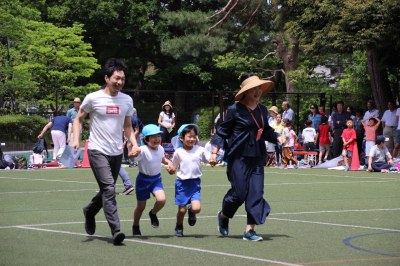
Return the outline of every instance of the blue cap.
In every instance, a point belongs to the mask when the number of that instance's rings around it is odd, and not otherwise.
[[[145,137],[158,134],[161,134],[162,132],[158,126],[154,124],[149,124],[145,126],[144,126],[142,130],[142,133]]]
[[[196,127],[197,131],[197,134],[199,134],[199,129],[198,125],[194,124],[185,124],[181,125],[177,132],[178,136],[180,136],[184,128],[186,128],[188,126],[192,126]]]

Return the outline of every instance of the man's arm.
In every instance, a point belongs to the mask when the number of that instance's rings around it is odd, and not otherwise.
[[[76,152],[78,150],[80,141],[80,134],[82,127],[83,121],[87,114],[83,109],[79,109],[78,113],[73,122],[72,130],[73,132],[73,141],[74,139],[72,146]]]
[[[49,123],[45,125],[45,126],[42,130],[40,134],[38,136],[39,139],[43,137],[44,134],[47,130],[49,128],[52,126],[52,122],[49,122]]]
[[[130,116],[126,116],[124,122],[124,135],[126,139],[130,142],[127,146],[128,148],[128,157],[137,156],[140,151],[140,149],[136,140],[132,127],[131,118]]]

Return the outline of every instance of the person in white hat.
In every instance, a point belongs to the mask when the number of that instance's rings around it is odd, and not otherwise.
[[[210,159],[210,163],[216,160],[217,153],[219,148],[223,147],[225,151],[225,155],[227,162],[227,175],[231,185],[223,200],[222,209],[217,215],[219,233],[223,236],[229,235],[229,221],[240,207],[244,202],[247,214],[247,222],[243,236],[243,240],[256,241],[264,240],[261,236],[257,235],[254,229],[256,225],[263,224],[270,212],[270,207],[267,201],[263,198],[264,190],[264,167],[266,150],[265,141],[276,143],[278,142],[273,130],[268,123],[268,112],[267,108],[259,103],[261,97],[265,95],[271,90],[274,85],[272,81],[262,80],[257,76],[248,73],[244,78],[239,91],[235,97],[236,103],[229,107],[225,119],[217,129],[217,134],[220,139],[214,148]]]
[[[158,123],[162,132],[162,143],[171,143],[172,133],[173,130],[175,126],[175,115],[173,112],[173,108],[171,103],[168,99],[162,106],[162,110],[159,115],[158,122]]]

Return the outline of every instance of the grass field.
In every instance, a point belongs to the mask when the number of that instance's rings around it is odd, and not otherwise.
[[[244,207],[240,208],[236,216],[230,222],[230,235],[225,238],[218,236],[216,228],[216,214],[221,206],[221,201],[229,186],[223,167],[204,167],[204,175],[202,179],[202,210],[194,227],[188,226],[185,218],[184,230],[185,238],[173,237],[174,232],[176,209],[174,205],[174,177],[163,171],[163,182],[166,189],[167,204],[159,214],[160,226],[157,230],[151,227],[147,214],[155,199],[150,199],[141,223],[142,237],[131,237],[132,215],[137,200],[134,195],[117,195],[122,230],[127,236],[122,246],[114,246],[110,240],[110,230],[101,211],[97,217],[97,229],[95,236],[86,236],[84,229],[82,209],[96,193],[97,187],[90,169],[56,170],[0,171],[0,265],[235,265],[400,265],[400,174],[386,174],[362,172],[349,172],[315,169],[266,169],[265,196],[273,209],[265,224],[256,228],[257,233],[264,237],[264,242],[250,242],[241,240],[246,220]],[[128,171],[133,181],[138,170],[130,167]],[[123,189],[120,178],[116,187],[120,193]]]

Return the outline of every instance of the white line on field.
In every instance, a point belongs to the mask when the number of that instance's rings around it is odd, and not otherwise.
[[[355,225],[339,224],[319,222],[299,220],[288,219],[280,218],[275,218],[272,216],[279,215],[292,215],[313,214],[336,213],[361,212],[368,212],[391,211],[400,211],[400,208],[387,208],[383,209],[362,209],[340,210],[330,210],[332,211],[326,210],[319,211],[297,212],[293,212],[273,213],[266,219],[273,220],[293,221],[293,222],[297,221],[305,223],[313,223],[329,225],[338,226],[351,227],[360,228],[364,228],[377,230],[394,231],[400,231],[400,230],[396,229],[381,228],[361,226]],[[81,224],[84,222],[61,222],[59,223],[32,224],[24,225],[0,226],[0,229],[6,229],[20,227],[27,227],[50,226],[64,225],[77,224]],[[217,216],[197,216],[198,219],[215,219]],[[158,220],[175,220],[177,217],[159,217]],[[242,214],[236,214],[235,217],[247,217],[246,215]],[[122,222],[130,222],[133,220],[119,220]],[[102,221],[95,221],[100,223],[104,223],[108,222],[104,220]],[[149,220],[149,218],[144,218],[140,220]]]
[[[133,239],[125,239],[124,242],[134,242],[144,244],[157,246],[161,246],[171,248],[186,250],[197,252],[212,254],[232,257],[244,259],[246,260],[257,261],[276,264],[283,265],[297,266],[299,264],[295,264],[287,262],[273,260],[246,256],[235,254],[229,253],[210,250],[191,247],[176,245],[161,243],[141,240]],[[87,234],[78,233],[67,231],[54,230],[38,228],[34,228],[25,226],[18,226],[18,228],[23,229],[33,230],[40,231],[65,234],[69,235],[88,236]],[[109,238],[101,235],[94,235],[89,237]]]
[[[376,227],[362,226],[355,225],[341,224],[334,223],[320,222],[312,221],[300,220],[292,219],[274,218],[268,218],[271,220],[275,220],[293,222],[308,223],[312,224],[325,225],[343,227],[359,228],[368,229],[379,230],[395,232],[400,232],[400,229],[392,229]]]

